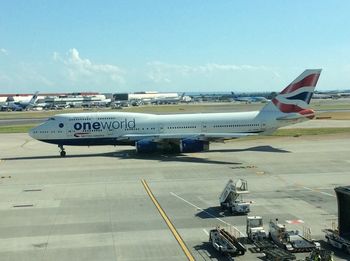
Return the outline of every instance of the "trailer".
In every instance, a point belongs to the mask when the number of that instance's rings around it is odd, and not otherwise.
[[[240,179],[239,180],[235,182],[231,179],[230,179],[226,185],[224,189],[219,198],[220,204],[223,209],[228,209],[231,213],[238,214],[246,214],[250,212],[250,202],[247,202],[243,200],[243,194],[247,194],[249,193],[248,189],[248,185],[246,180]]]
[[[276,261],[285,261],[296,260],[296,256],[293,254],[283,249],[276,247],[272,247],[274,248],[267,248],[263,250],[267,260]]]
[[[276,244],[285,249],[291,252],[310,252],[316,248],[320,248],[320,244],[318,242],[314,242],[311,238],[311,233],[310,229],[304,229],[304,235],[300,235],[300,232],[297,230],[287,230],[285,225],[279,223],[277,218],[276,221],[270,220],[269,225],[269,238],[273,240]]]
[[[322,249],[314,249],[310,254],[310,255],[305,258],[305,261],[316,261],[314,260],[321,261],[333,261],[333,252],[328,250]]]
[[[267,238],[254,238],[252,241],[257,251],[261,252],[265,254],[267,260],[278,261],[286,261],[295,260],[296,256],[292,253],[282,248],[281,248],[272,241]]]
[[[246,247],[241,243],[238,240],[238,236],[234,235],[234,234],[229,232],[223,228],[217,227],[216,228],[211,230],[209,234],[209,240],[213,246],[219,253],[226,254],[230,256],[239,255],[244,255],[246,251]]]
[[[345,238],[344,238],[339,235],[339,231],[336,229],[324,229],[322,230],[325,234],[325,237],[327,241],[327,243],[336,248],[343,250],[344,253],[350,254],[350,241]]]

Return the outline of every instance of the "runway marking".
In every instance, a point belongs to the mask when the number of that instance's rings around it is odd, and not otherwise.
[[[291,224],[303,224],[304,222],[304,221],[300,219],[295,219],[297,220],[286,220],[286,223]]]
[[[27,207],[32,207],[35,205],[31,204],[21,204],[19,205],[13,205],[14,208]]]
[[[32,140],[29,139],[25,140],[25,141],[20,147],[22,148],[28,143]]]
[[[329,196],[333,197],[337,197],[334,195],[326,192],[318,191],[318,190],[303,186],[303,188],[310,191],[315,192]]]
[[[209,232],[205,229],[202,229],[204,233],[208,236],[209,236]]]
[[[209,212],[208,212],[192,203],[188,201],[183,198],[172,192],[169,193],[174,196],[188,204],[192,206],[198,210],[199,210],[214,218],[223,223],[226,225],[230,226],[237,230],[240,234],[242,236],[246,236],[242,232],[238,230],[238,228],[229,223],[225,221],[220,218],[217,217]]]
[[[160,205],[150,189],[147,183],[143,178],[141,181],[147,193],[156,207],[162,217],[168,226],[175,238],[178,242],[184,253],[189,261],[196,261],[187,247],[185,243],[168,217],[165,212]]]

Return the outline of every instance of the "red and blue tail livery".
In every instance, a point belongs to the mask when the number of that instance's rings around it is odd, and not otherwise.
[[[321,72],[321,69],[314,69],[312,70],[306,70],[290,84],[278,95],[272,100],[273,104],[283,113],[299,113],[304,115],[306,114],[305,110],[310,111],[308,107]]]

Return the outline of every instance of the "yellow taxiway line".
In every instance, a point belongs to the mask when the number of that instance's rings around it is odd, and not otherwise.
[[[185,243],[168,217],[165,212],[160,205],[150,189],[147,183],[143,178],[141,181],[147,193],[156,207],[162,217],[171,231],[177,241],[185,254],[189,261],[196,261],[187,247]]]

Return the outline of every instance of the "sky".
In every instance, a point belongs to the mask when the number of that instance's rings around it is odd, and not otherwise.
[[[2,0],[0,11],[0,93],[57,92],[95,91],[102,92],[168,91],[189,92],[213,92],[232,91],[237,92],[280,91],[306,68],[323,68],[317,90],[329,90],[350,89],[350,1],[346,0],[283,0],[152,0],[100,0],[49,1],[41,0]]]

